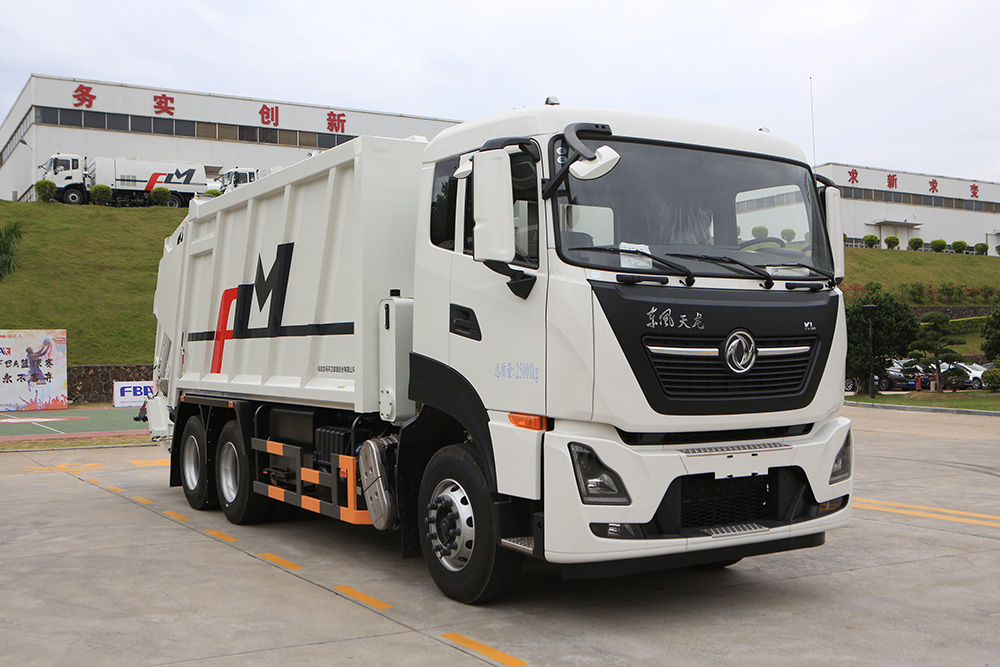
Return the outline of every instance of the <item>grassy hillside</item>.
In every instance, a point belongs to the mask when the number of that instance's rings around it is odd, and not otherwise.
[[[900,291],[902,284],[919,282],[926,285],[932,280],[936,285],[948,281],[969,286],[993,286],[1000,292],[1000,257],[966,255],[875,249],[846,248],[846,275],[844,283],[845,288],[853,284],[863,285],[871,281],[880,282],[885,290],[906,300],[908,296]],[[966,300],[957,303],[972,305],[972,301]],[[991,305],[998,305],[995,297]],[[974,303],[982,304],[981,299]],[[933,305],[928,302],[920,305]]]
[[[20,246],[20,269],[0,282],[0,329],[66,329],[70,365],[151,363],[156,323],[151,311],[158,263],[164,239],[185,216],[187,210],[159,207],[126,209],[92,206],[72,206],[56,203],[13,203],[0,201],[0,225],[19,219],[26,231]]]
[[[67,329],[69,362],[73,365],[151,363],[156,325],[151,309],[163,239],[177,227],[187,211],[157,207],[129,209],[37,203],[21,204],[0,201],[0,225],[20,219],[26,231],[20,254],[22,269],[0,282],[0,329]],[[877,281],[898,296],[902,283],[950,281],[970,285],[1000,287],[1000,257],[991,257],[847,248],[847,275],[844,286]]]

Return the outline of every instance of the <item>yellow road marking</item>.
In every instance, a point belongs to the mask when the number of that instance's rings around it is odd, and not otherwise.
[[[855,507],[859,508],[912,516],[937,519],[954,522],[995,527],[1000,528],[1000,522],[989,522],[976,519],[970,519],[923,512],[870,505],[863,503],[855,502]]]
[[[117,493],[124,493],[124,490],[118,487],[112,486],[107,486],[106,489]]]
[[[1000,521],[1000,516],[974,513],[955,510],[944,509],[924,506],[910,505],[900,503],[860,498],[855,498],[856,502],[870,503],[918,510],[922,510],[966,516],[997,520]]]
[[[295,570],[302,569],[302,566],[298,565],[271,553],[263,553],[258,555],[264,559],[290,570]]]
[[[144,504],[154,504],[154,501],[152,501],[143,497],[136,496],[131,498],[133,500],[139,503]]]
[[[226,542],[230,543],[240,541],[236,538],[216,530],[210,530],[212,529],[204,531],[209,535]]]
[[[440,636],[449,641],[453,642],[487,657],[508,667],[521,667],[529,664],[529,663],[514,657],[481,643],[463,636],[457,633],[450,633]]]
[[[89,478],[85,478],[85,481],[87,481],[91,483],[99,485],[101,482],[95,479]]]
[[[358,591],[348,586],[337,586],[333,589],[338,591],[363,603],[376,609],[383,610],[393,608],[393,605],[381,601]]]
[[[177,512],[170,510],[162,512],[166,515],[179,521],[189,521],[190,518],[180,514]]]
[[[170,459],[160,459],[156,460],[132,460],[128,462],[133,464],[138,467],[148,467],[169,466]]]
[[[79,474],[85,471],[95,471],[104,470],[105,466],[95,463],[89,464],[58,464],[54,466],[25,466],[24,469],[27,472],[38,473],[61,472],[68,472],[74,474]]]

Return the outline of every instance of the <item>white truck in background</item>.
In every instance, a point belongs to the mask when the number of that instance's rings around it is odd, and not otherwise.
[[[242,185],[248,184],[253,182],[259,178],[265,176],[269,171],[265,169],[263,174],[257,169],[241,167],[235,167],[221,172],[213,181],[213,188],[222,193],[232,190]]]
[[[43,171],[41,178],[51,180],[56,184],[56,199],[70,205],[89,203],[91,187],[99,184],[106,185],[112,189],[111,204],[119,206],[147,206],[151,203],[150,193],[155,187],[162,186],[171,191],[167,206],[173,207],[186,207],[192,198],[208,189],[208,185],[204,166],[199,164],[161,161],[156,162],[122,158],[95,158],[91,160],[72,154],[55,154],[38,167]]]
[[[797,146],[768,133],[622,111],[549,105],[507,112],[447,129],[431,141],[359,137],[218,198],[193,202],[189,214],[164,245],[154,304],[158,324],[154,373],[158,394],[146,404],[151,433],[170,451],[170,480],[196,509],[219,507],[234,524],[258,522],[272,503],[282,502],[346,522],[399,532],[403,557],[422,555],[438,587],[451,598],[471,604],[499,596],[514,584],[524,556],[561,564],[570,576],[620,574],[696,564],[729,565],[744,557],[821,545],[827,531],[847,524],[851,514],[853,449],[850,422],[841,416],[847,331],[839,283],[845,273],[838,192],[832,183],[813,174]]]

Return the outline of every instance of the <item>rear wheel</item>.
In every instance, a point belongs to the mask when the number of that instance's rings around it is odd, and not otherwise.
[[[440,590],[450,598],[469,604],[484,602],[502,595],[512,587],[519,573],[523,560],[521,555],[499,547],[492,500],[481,466],[466,444],[444,447],[434,455],[425,469],[420,487],[418,505],[424,518],[420,529],[423,554],[431,574]]]
[[[180,459],[182,484],[186,499],[191,507],[197,510],[209,509],[215,505],[216,497],[214,486],[214,478],[207,455],[207,441],[204,426],[199,417],[191,417],[186,423],[181,439]]]
[[[172,192],[167,203],[168,207],[175,208],[184,207],[184,202],[183,198],[179,195]]]
[[[845,379],[845,391],[850,392],[855,391],[856,384],[856,380],[849,377]]]
[[[892,387],[888,378],[881,378],[879,381],[879,391],[886,391]]]
[[[261,520],[266,514],[269,504],[268,498],[253,492],[253,460],[235,420],[231,420],[224,426],[220,435],[217,453],[216,475],[219,503],[228,520],[235,524],[249,524]]]
[[[978,390],[982,389],[983,384],[981,378],[973,378],[971,382],[973,389]]]

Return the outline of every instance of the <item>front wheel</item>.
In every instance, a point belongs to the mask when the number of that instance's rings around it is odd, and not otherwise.
[[[423,555],[434,581],[443,593],[454,600],[469,604],[484,602],[502,595],[513,587],[524,559],[520,554],[500,548],[491,496],[480,464],[466,445],[454,445],[443,448],[433,456],[424,472],[419,491],[418,504],[423,520],[420,530]]]
[[[982,389],[983,384],[981,378],[973,378],[971,382],[973,389],[978,390]]]
[[[851,392],[855,391],[856,387],[856,379],[849,377],[845,379],[845,392]]]
[[[70,205],[81,205],[84,201],[84,197],[83,192],[75,188],[69,188],[64,191],[62,197],[63,203]]]
[[[169,199],[167,203],[167,207],[174,208],[179,208],[184,206],[184,202],[183,198],[179,195],[175,193],[171,193]]]
[[[264,518],[269,506],[268,498],[253,492],[253,460],[235,420],[231,420],[223,428],[220,434],[216,465],[216,477],[219,503],[228,520],[232,523],[242,525],[254,523]]]
[[[181,437],[179,461],[181,466],[182,487],[189,505],[196,510],[211,509],[215,504],[214,476],[207,455],[207,439],[203,423],[199,417],[191,417],[186,423]]]

